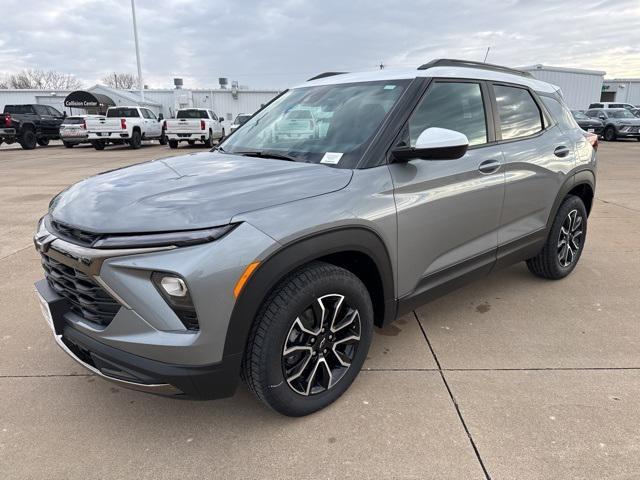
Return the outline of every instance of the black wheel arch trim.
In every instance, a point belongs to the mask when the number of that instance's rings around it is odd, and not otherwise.
[[[382,285],[383,295],[383,312],[376,324],[385,324],[394,320],[396,315],[395,285],[391,260],[384,242],[372,229],[362,226],[346,226],[323,231],[296,240],[283,246],[264,260],[250,278],[236,302],[230,319],[225,341],[224,357],[244,352],[249,331],[264,299],[280,280],[300,266],[329,255],[343,252],[354,251],[367,255],[376,264]],[[238,373],[241,368],[238,363]]]
[[[576,172],[566,179],[559,191],[554,202],[547,221],[546,230],[550,229],[560,206],[565,197],[575,188],[581,185],[588,185],[595,194],[595,188],[596,182],[595,173],[589,169],[585,169]],[[589,214],[590,210],[588,209],[587,213]]]

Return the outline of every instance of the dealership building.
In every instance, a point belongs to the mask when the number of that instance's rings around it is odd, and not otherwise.
[[[144,99],[139,90],[124,90],[111,88],[103,85],[96,85],[85,90],[75,90],[0,89],[0,112],[8,104],[41,104],[51,106],[70,115],[104,113],[109,106],[134,105],[146,107],[158,114],[162,113],[165,118],[173,118],[177,110],[187,108],[206,108],[211,109],[229,124],[240,113],[253,113],[279,93],[277,90],[255,90],[233,87],[227,88],[223,85],[215,89],[183,89],[181,79],[175,79],[175,89],[144,89]]]
[[[628,103],[636,106],[640,105],[640,78],[630,78],[626,79],[608,79],[604,81],[602,89],[602,101],[613,102]]]

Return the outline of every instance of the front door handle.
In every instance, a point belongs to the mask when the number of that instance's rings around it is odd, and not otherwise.
[[[483,174],[490,174],[495,172],[500,168],[501,164],[501,163],[495,160],[487,160],[485,161],[484,161],[479,165],[478,170]]]
[[[569,148],[565,146],[558,146],[554,151],[555,156],[562,158],[567,156],[570,152]]]

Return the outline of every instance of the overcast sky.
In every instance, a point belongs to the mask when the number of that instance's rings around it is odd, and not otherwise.
[[[640,77],[640,0],[466,0],[462,1],[290,0],[269,1],[243,0],[136,0],[144,82],[151,87],[171,87],[173,77],[184,77],[186,87],[216,87],[218,77],[226,77],[252,87],[285,87],[327,70],[353,71],[374,69],[381,61],[390,68],[419,65],[433,58],[457,58],[483,60],[487,47],[491,46],[488,62],[513,66],[543,63],[547,65],[605,70],[608,77]],[[136,72],[130,0],[0,0],[3,7],[0,31],[0,74],[15,72],[25,68],[53,69],[75,75],[86,87],[95,84],[109,71]]]

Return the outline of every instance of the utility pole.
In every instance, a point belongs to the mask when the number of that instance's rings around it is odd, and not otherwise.
[[[136,54],[138,75],[139,88],[142,101],[145,99],[144,94],[144,87],[142,75],[141,63],[140,58],[138,37],[137,28],[135,9],[135,0],[131,0],[134,36]]]

